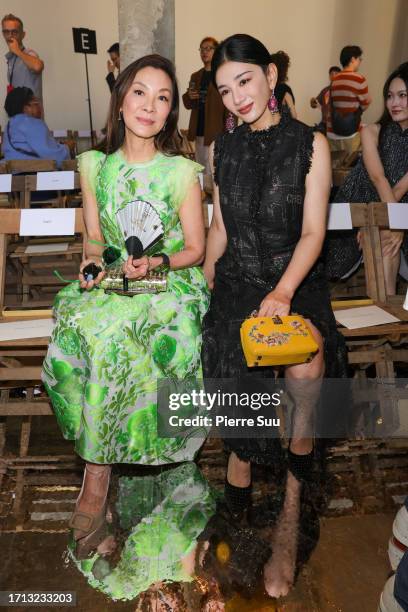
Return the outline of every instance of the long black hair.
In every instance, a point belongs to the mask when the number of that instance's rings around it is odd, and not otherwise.
[[[218,68],[224,63],[228,61],[232,61],[253,64],[260,66],[266,74],[267,67],[271,62],[270,53],[262,42],[252,36],[245,34],[236,34],[227,38],[220,43],[216,49],[213,56],[211,66],[213,83],[216,84],[215,78]]]
[[[383,88],[384,110],[382,115],[378,122],[381,126],[380,133],[379,137],[381,138],[382,135],[386,126],[393,121],[391,116],[387,108],[386,103],[387,98],[391,82],[396,78],[403,80],[408,92],[408,62],[404,62],[390,74],[385,83]]]
[[[108,154],[115,152],[122,146],[125,136],[125,128],[124,123],[120,116],[120,111],[123,101],[133,82],[136,74],[143,68],[152,67],[164,71],[170,78],[172,85],[172,92],[171,109],[163,129],[154,137],[154,143],[157,150],[169,156],[180,155],[181,140],[178,134],[177,126],[179,114],[179,92],[174,67],[171,61],[157,54],[153,54],[142,57],[130,64],[119,76],[115,83],[111,96],[106,127],[106,136],[96,149]]]

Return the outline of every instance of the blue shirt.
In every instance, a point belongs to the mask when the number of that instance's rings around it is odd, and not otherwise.
[[[67,146],[56,141],[51,134],[46,124],[42,119],[38,119],[22,113],[10,118],[4,133],[3,152],[6,160],[17,159],[54,159],[59,167],[62,161],[70,158],[70,153]]]
[[[9,84],[14,87],[29,87],[33,92],[35,96],[42,100],[42,73],[36,73],[28,68],[21,58],[9,51],[5,55],[7,63],[7,76]],[[34,57],[38,57],[38,54],[32,49],[23,48],[23,52]]]

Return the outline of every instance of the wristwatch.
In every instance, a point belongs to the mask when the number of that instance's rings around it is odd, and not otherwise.
[[[161,257],[162,259],[162,264],[156,268],[157,271],[164,272],[168,272],[170,269],[170,261],[169,256],[165,253],[157,253],[152,256],[154,257]]]

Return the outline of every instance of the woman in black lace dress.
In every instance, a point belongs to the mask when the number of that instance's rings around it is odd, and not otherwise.
[[[362,148],[362,156],[348,175],[335,197],[336,202],[408,202],[408,112],[407,101],[408,79],[408,62],[405,62],[388,77],[383,89],[385,108],[380,122],[364,127],[361,134]],[[329,232],[324,246],[327,274],[329,278],[336,279],[348,276],[357,267],[361,257],[358,232],[350,232],[346,237],[344,232]],[[387,294],[391,295],[396,293],[396,278],[400,263],[400,249],[404,232],[383,230],[381,234],[384,272]],[[406,238],[402,247],[406,259],[408,255],[408,246]]]
[[[289,451],[285,499],[272,545],[273,553],[264,570],[265,586],[270,596],[286,595],[294,579],[301,484],[310,474],[313,451],[313,439],[302,435],[302,424],[316,403],[323,374],[333,377],[345,376],[346,359],[343,341],[337,332],[324,273],[319,257],[325,234],[328,198],[330,186],[330,155],[325,137],[285,113],[271,113],[275,106],[273,95],[277,73],[267,50],[261,42],[247,35],[235,35],[225,40],[216,50],[212,63],[213,77],[227,109],[243,121],[243,125],[217,139],[212,153],[214,170],[214,214],[210,229],[204,270],[209,284],[213,289],[210,308],[204,320],[204,342],[203,359],[205,376],[211,378],[249,379],[275,375],[272,368],[248,369],[242,351],[239,332],[241,323],[256,309],[260,316],[285,315],[295,311],[309,320],[320,350],[310,363],[285,367],[285,378],[297,405]],[[232,511],[246,505],[250,493],[250,462],[269,464],[282,460],[274,440],[231,439],[224,441],[230,452],[225,495]],[[309,380],[308,391],[298,398],[295,382]]]

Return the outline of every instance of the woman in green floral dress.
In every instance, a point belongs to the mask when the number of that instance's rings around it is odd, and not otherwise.
[[[158,438],[157,430],[156,382],[158,378],[183,379],[200,375],[201,321],[207,309],[209,300],[207,286],[199,265],[203,257],[205,241],[200,188],[196,175],[202,167],[180,155],[177,128],[179,97],[173,66],[168,60],[156,55],[143,57],[126,68],[117,81],[111,98],[106,139],[99,149],[79,155],[79,163],[87,239],[79,280],[60,291],[55,302],[56,323],[43,370],[43,379],[64,436],[75,441],[76,452],[87,461],[83,484],[70,525],[73,529],[77,556],[84,559],[105,537],[106,502],[111,463],[165,464],[192,459],[202,442],[200,438]],[[130,297],[106,293],[98,286],[104,275],[103,271],[93,280],[85,280],[81,270],[92,261],[100,266],[103,243],[119,247],[122,253],[124,274],[131,279],[139,279],[169,259],[168,290],[157,294],[143,294]],[[115,214],[135,199],[150,202],[159,215],[164,227],[164,237],[140,260],[128,257]]]

